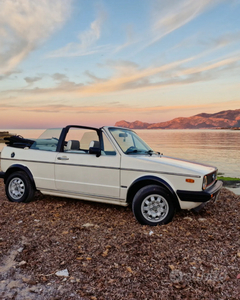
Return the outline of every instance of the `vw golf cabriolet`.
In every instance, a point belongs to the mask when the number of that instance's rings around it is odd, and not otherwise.
[[[70,125],[60,129],[47,129],[37,140],[29,140],[16,136],[10,137],[1,153],[1,167],[5,185],[6,195],[11,202],[28,202],[33,199],[35,191],[38,190],[43,194],[101,202],[124,206],[131,205],[135,217],[142,224],[152,225],[165,224],[171,221],[177,209],[191,209],[204,206],[210,199],[216,199],[222,186],[222,182],[217,180],[217,169],[214,167],[168,157],[152,150],[133,130],[117,127],[109,127],[95,128],[83,126]]]

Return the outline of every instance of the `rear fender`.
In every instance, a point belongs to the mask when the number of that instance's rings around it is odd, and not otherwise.
[[[11,166],[10,166],[6,172],[5,171],[4,178],[4,183],[6,183],[6,181],[9,175],[15,172],[19,171],[23,171],[28,176],[32,183],[34,187],[35,188],[36,188],[34,179],[32,174],[30,170],[25,166],[19,164],[15,164]]]

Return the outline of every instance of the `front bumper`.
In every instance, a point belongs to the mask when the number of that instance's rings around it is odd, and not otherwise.
[[[4,178],[4,174],[6,174],[4,172],[0,172],[0,178]]]
[[[177,190],[177,194],[181,201],[194,202],[206,202],[210,200],[210,199],[217,198],[218,195],[222,187],[223,183],[222,181],[216,181],[211,187],[205,190],[200,192],[188,191],[181,190]]]

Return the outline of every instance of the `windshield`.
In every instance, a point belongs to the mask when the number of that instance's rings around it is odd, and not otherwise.
[[[47,129],[40,135],[38,139],[50,139],[52,138],[59,139],[62,129],[60,128],[50,128],[52,129]]]
[[[125,154],[151,154],[153,151],[136,133],[132,131],[127,129],[113,128],[109,128],[109,130],[112,135],[122,150]]]
[[[31,145],[30,149],[33,149],[47,151],[56,151],[58,142],[62,129],[48,129],[42,133],[39,138],[35,140],[35,142]]]

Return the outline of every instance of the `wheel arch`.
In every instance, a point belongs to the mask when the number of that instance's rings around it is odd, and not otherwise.
[[[34,180],[33,176],[31,172],[28,168],[28,167],[18,164],[15,164],[11,166],[10,166],[4,175],[4,184],[5,184],[7,179],[9,176],[10,175],[15,172],[19,171],[23,171],[29,178],[31,182],[32,183],[34,188],[36,189],[35,181]]]
[[[180,205],[177,197],[176,194],[170,185],[164,180],[158,177],[152,176],[144,176],[135,180],[131,185],[128,190],[127,195],[127,203],[132,203],[134,197],[138,190],[142,188],[143,187],[150,185],[157,185],[161,187],[162,187],[169,192],[173,200],[175,206],[178,211],[180,209]]]

